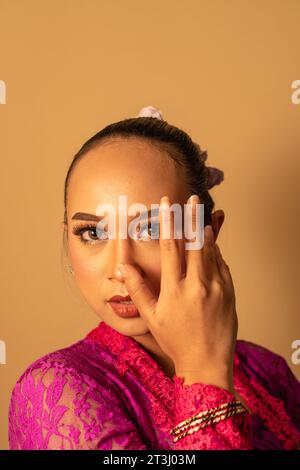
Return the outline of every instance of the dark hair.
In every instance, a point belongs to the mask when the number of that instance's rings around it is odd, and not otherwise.
[[[71,174],[79,160],[90,150],[107,140],[120,137],[126,139],[133,137],[139,137],[167,151],[170,156],[183,170],[183,176],[192,194],[197,194],[204,205],[204,219],[205,225],[211,223],[211,214],[214,207],[214,202],[209,193],[207,181],[208,172],[205,163],[207,152],[201,150],[199,145],[192,141],[188,134],[184,131],[175,126],[171,125],[166,121],[151,117],[139,117],[127,119],[110,124],[97,133],[85,142],[73,158],[65,179],[64,192],[64,222],[67,223],[67,198],[69,182]]]
[[[115,138],[121,138],[128,139],[134,137],[140,138],[162,149],[166,150],[169,155],[182,169],[184,179],[192,194],[197,194],[204,205],[204,225],[211,224],[211,216],[214,206],[214,202],[208,191],[208,176],[209,172],[205,164],[207,156],[207,152],[201,150],[200,146],[192,140],[186,132],[173,125],[170,125],[167,121],[152,117],[138,117],[122,120],[108,125],[85,142],[73,158],[65,179],[64,192],[64,222],[67,223],[67,201],[69,181],[71,174],[79,160],[90,150],[105,142]],[[63,232],[65,238],[65,229]]]

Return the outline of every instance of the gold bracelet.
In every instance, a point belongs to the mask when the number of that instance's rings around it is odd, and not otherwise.
[[[171,430],[171,434],[174,435],[179,434],[185,430],[186,429],[190,429],[196,426],[197,425],[207,421],[211,421],[212,419],[225,414],[229,412],[229,411],[238,410],[242,410],[239,412],[243,412],[244,408],[242,404],[237,404],[237,405],[228,409],[222,409],[218,411],[211,412],[211,411],[204,416],[201,417],[193,420],[194,421],[190,423],[182,426],[178,428],[174,428]]]
[[[178,434],[184,431],[185,429],[189,429],[194,427],[199,424],[206,422],[206,421],[211,422],[212,419],[216,418],[232,411],[239,410],[244,411],[244,408],[242,404],[240,404],[235,406],[229,407],[227,407],[217,411],[213,411],[209,410],[207,412],[204,416],[197,418],[197,416],[193,417],[193,421],[187,424],[176,427],[171,430],[171,434],[174,435]]]
[[[200,429],[202,429],[211,424],[216,423],[217,423],[236,414],[243,413],[246,411],[245,408],[238,408],[230,411],[228,411],[224,414],[220,416],[214,418],[210,420],[192,428],[187,430],[173,439],[173,443],[175,443],[180,439],[184,437],[189,434],[192,434],[196,432]]]
[[[176,425],[171,432],[181,428],[200,418],[204,417],[208,415],[214,414],[214,413],[222,410],[225,411],[228,409],[230,409],[234,408],[238,406],[243,406],[241,402],[239,401],[230,401],[232,402],[225,403],[217,407],[212,408],[198,413],[198,414],[183,421]]]

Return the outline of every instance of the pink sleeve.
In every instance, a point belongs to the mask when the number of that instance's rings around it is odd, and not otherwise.
[[[289,366],[286,360],[280,355],[276,355],[274,362],[275,363],[274,367],[273,382],[276,392],[277,396],[283,400],[288,414],[293,422],[297,430],[300,432],[300,381],[296,377]]]
[[[95,382],[89,377],[57,363],[50,365],[46,363],[42,366],[25,372],[15,385],[11,397],[9,411],[9,450],[38,450],[51,449],[61,450],[86,449],[103,450],[126,449],[147,449],[135,425],[127,414],[123,404],[118,396],[106,386]]]
[[[174,444],[174,448],[180,450],[198,449],[205,450],[244,450],[253,449],[251,435],[251,414],[247,411],[244,413],[236,414],[217,423],[210,424],[204,428],[177,440]],[[200,383],[184,384],[184,378],[176,376],[174,377],[175,389],[175,419],[176,425],[190,417],[194,416],[198,413],[238,399],[230,392],[217,386]]]

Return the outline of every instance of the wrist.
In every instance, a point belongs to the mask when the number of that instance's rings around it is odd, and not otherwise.
[[[216,370],[212,368],[203,369],[188,367],[181,366],[175,367],[175,374],[183,378],[184,380],[184,385],[189,385],[195,383],[200,383],[209,385],[213,385],[224,389],[234,394],[236,394],[234,387],[233,380],[233,372],[231,367],[226,366],[220,367]]]

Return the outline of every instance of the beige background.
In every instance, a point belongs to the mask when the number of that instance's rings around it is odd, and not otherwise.
[[[99,322],[98,318],[84,302],[61,263],[62,238],[60,223],[63,219],[63,182],[73,155],[87,138],[109,123],[136,115],[141,107],[151,105],[160,108],[168,121],[183,128],[208,152],[207,164],[223,168],[226,180],[211,191],[217,207],[225,210],[225,221],[220,233],[219,244],[234,278],[239,319],[239,337],[261,344],[284,356],[299,379],[300,367],[291,363],[292,341],[300,338],[299,303],[299,242],[300,236],[299,199],[300,106],[291,102],[291,83],[300,77],[300,1],[232,0],[204,1],[76,0],[0,0],[0,79],[7,83],[7,103],[0,106],[1,198],[1,322],[0,337],[7,346],[7,364],[0,365],[1,429],[0,449],[7,448],[7,416],[10,393],[19,376],[29,364],[42,355],[77,341]]]

